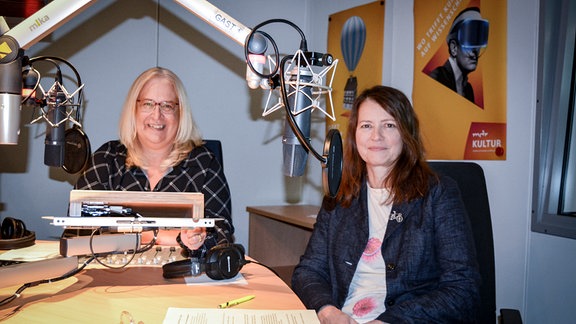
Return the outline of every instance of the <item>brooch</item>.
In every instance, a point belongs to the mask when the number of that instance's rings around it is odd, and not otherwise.
[[[403,217],[402,213],[397,213],[396,211],[392,211],[391,215],[390,216],[390,220],[395,220],[399,223],[401,223],[403,221]]]

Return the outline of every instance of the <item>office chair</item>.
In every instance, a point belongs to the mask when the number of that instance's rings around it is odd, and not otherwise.
[[[223,160],[222,145],[220,140],[216,140],[204,139],[204,146],[205,146],[215,155],[217,159],[220,163],[223,169]]]
[[[490,209],[484,173],[480,165],[472,162],[443,162],[437,161],[428,163],[436,172],[450,177],[457,182],[469,217],[472,228],[482,282],[480,289],[481,306],[478,323],[496,323],[495,263],[494,258],[494,248]],[[500,309],[499,324],[522,323],[520,312],[514,309]]]

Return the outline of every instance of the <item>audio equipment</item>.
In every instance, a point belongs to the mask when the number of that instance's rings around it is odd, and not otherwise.
[[[205,258],[201,259],[197,258],[193,258],[171,262],[163,265],[163,277],[167,279],[190,276],[195,276],[200,275],[203,271],[210,278],[214,280],[221,280],[234,278],[248,261],[245,260],[245,251],[242,245],[238,244],[228,243],[217,245],[209,250]]]
[[[11,264],[6,266],[0,267],[0,288],[8,287],[18,285],[35,282],[52,278],[56,278],[66,274],[73,270],[78,268],[78,259],[75,255],[74,257],[57,258],[35,261],[28,261]]]
[[[66,257],[73,256],[90,255],[93,253],[108,253],[118,251],[127,251],[140,246],[140,235],[135,233],[114,233],[93,235],[92,239],[89,235],[69,236],[65,230],[64,233],[60,239],[60,255]]]
[[[254,33],[250,39],[248,39],[245,48],[246,51],[248,51],[247,60],[246,77],[247,85],[252,89],[256,89],[259,87],[265,88],[265,85],[262,85],[263,77],[264,66],[266,62],[266,56],[264,55],[267,49],[267,43],[265,37],[260,33]]]
[[[53,86],[48,93],[47,100],[48,108],[48,112],[46,113],[47,119],[45,142],[44,163],[45,165],[55,167],[62,167],[64,163],[65,135],[66,127],[66,103],[68,99],[62,87],[63,79],[60,70],[58,70],[57,77]]]
[[[0,53],[0,105],[3,109],[0,109],[0,144],[18,144],[18,136],[20,132],[20,120],[22,84],[22,57],[24,52],[19,49],[18,42],[13,37],[6,35],[0,35],[0,43],[3,47]]]
[[[53,167],[62,167],[64,171],[72,174],[81,172],[86,166],[91,154],[90,142],[86,134],[82,129],[81,120],[81,112],[83,96],[83,85],[79,73],[71,63],[61,58],[49,56],[41,56],[32,58],[25,57],[24,62],[26,68],[21,74],[22,86],[22,106],[34,110],[35,118],[29,123],[33,124],[40,121],[46,121],[44,164]],[[52,85],[46,92],[40,83],[42,75],[32,64],[41,62],[50,62],[56,67],[56,76]],[[76,83],[77,89],[73,92],[68,91],[63,84],[64,79],[60,64],[65,64],[72,70],[76,77]],[[67,127],[70,122],[73,127]]]
[[[337,194],[340,185],[342,166],[342,148],[340,132],[336,129],[331,129],[325,140],[323,154],[318,153],[311,145],[311,113],[316,109],[335,121],[334,111],[332,104],[332,84],[338,60],[334,60],[331,54],[308,51],[306,38],[301,29],[293,23],[284,19],[271,19],[259,24],[253,28],[246,38],[245,47],[245,56],[247,64],[247,80],[250,87],[254,89],[259,84],[261,88],[270,90],[266,106],[262,115],[266,116],[280,108],[284,108],[286,117],[282,139],[283,149],[283,172],[285,176],[296,177],[304,175],[309,152],[322,163],[323,173],[323,184],[324,194],[333,197]],[[300,46],[294,55],[286,56],[281,59],[276,42],[268,33],[258,30],[262,27],[272,23],[282,23],[292,26],[301,36]],[[264,56],[267,48],[268,40],[274,49],[274,59],[270,58],[270,73],[262,74],[263,64],[257,64],[251,60],[255,55]],[[278,87],[281,100],[273,106],[269,106],[272,91]],[[324,108],[319,105],[326,94],[330,109]],[[258,79],[267,79],[267,82],[263,81],[258,84]]]
[[[35,232],[27,230],[27,229],[23,221],[10,217],[5,217],[1,224],[0,250],[8,250],[21,248],[28,247],[34,245],[36,237],[35,236]]]
[[[87,165],[91,155],[91,149],[90,142],[87,136],[80,126],[74,125],[73,127],[66,130],[64,136],[65,140],[64,157],[62,168],[67,172],[71,174],[74,174],[84,170]]]

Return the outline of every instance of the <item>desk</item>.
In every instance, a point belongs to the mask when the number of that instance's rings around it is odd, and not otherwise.
[[[295,265],[299,262],[300,257],[304,252],[307,245],[320,207],[312,205],[288,205],[286,206],[250,206],[246,208],[249,213],[249,247],[248,254],[257,260],[273,268],[289,286]]]
[[[136,323],[142,321],[147,324],[162,322],[169,307],[197,308],[217,308],[218,304],[237,298],[253,294],[257,298],[234,307],[250,309],[304,310],[304,305],[286,284],[269,270],[259,265],[251,263],[242,268],[241,273],[249,284],[204,285],[200,286],[185,285],[184,279],[163,279],[161,266],[144,266],[130,265],[120,270],[103,268],[98,265],[90,265],[76,276],[60,281],[29,288],[24,291],[21,296],[8,305],[0,307],[0,321],[22,304],[20,309],[5,322],[14,323],[119,323],[123,311],[129,312]],[[11,295],[19,286],[0,289],[0,300]]]

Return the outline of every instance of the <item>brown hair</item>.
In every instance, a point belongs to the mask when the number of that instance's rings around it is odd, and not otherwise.
[[[402,150],[393,168],[387,177],[384,184],[391,194],[392,203],[397,203],[409,201],[427,195],[430,177],[434,174],[426,162],[424,149],[420,132],[418,119],[408,98],[400,91],[391,87],[378,85],[365,90],[358,96],[353,105],[348,124],[344,147],[344,159],[341,184],[336,199],[345,207],[349,207],[353,199],[359,195],[367,175],[366,164],[359,155],[356,143],[356,131],[358,120],[358,111],[360,106],[365,100],[370,99],[376,102],[396,120],[403,144]]]

